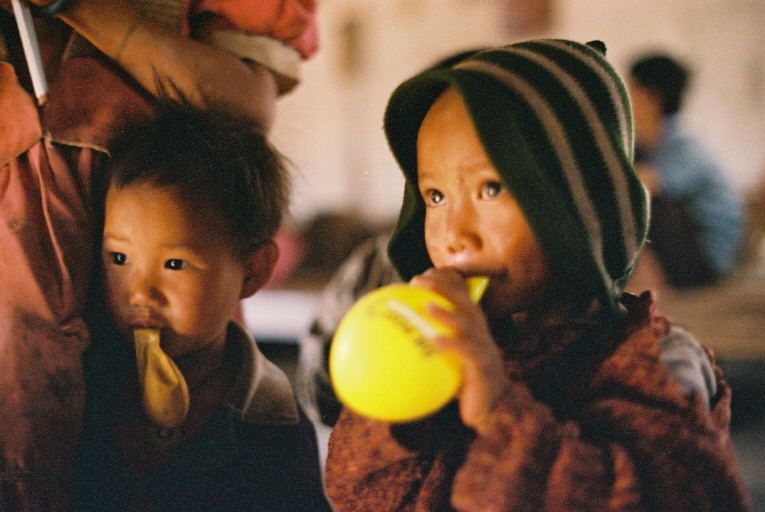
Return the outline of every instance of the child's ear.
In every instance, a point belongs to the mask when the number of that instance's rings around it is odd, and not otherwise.
[[[279,247],[271,240],[269,240],[250,253],[246,258],[245,263],[245,278],[243,284],[240,298],[245,298],[252,295],[268,282],[271,276],[279,256]]]

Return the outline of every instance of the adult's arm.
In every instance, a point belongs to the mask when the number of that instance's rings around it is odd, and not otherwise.
[[[204,106],[213,106],[239,112],[264,126],[269,126],[272,121],[273,107],[277,92],[275,78],[265,67],[246,63],[234,55],[188,38],[144,17],[132,3],[122,0],[78,0],[60,18],[108,56],[112,58],[142,86],[154,95],[158,94],[157,77],[168,79],[192,102]]]
[[[92,252],[89,242],[94,234],[93,204],[90,193],[104,155],[96,151],[53,144],[43,136],[35,105],[30,95],[18,84],[13,68],[8,63],[0,63],[0,224],[0,284],[0,382],[0,418],[11,419],[0,424],[0,510],[68,512],[70,466],[76,447],[84,401],[84,386],[80,369],[81,356],[89,343],[88,331],[82,318],[82,308],[90,277]]]

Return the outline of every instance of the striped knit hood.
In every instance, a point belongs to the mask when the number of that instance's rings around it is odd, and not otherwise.
[[[385,131],[391,148],[406,178],[404,200],[397,227],[389,246],[391,260],[404,280],[431,267],[424,240],[424,204],[418,192],[416,142],[419,128],[426,113],[446,87],[451,86],[462,96],[486,153],[524,213],[548,261],[562,280],[601,299],[604,305],[614,309],[646,237],[648,218],[647,193],[633,169],[633,126],[629,101],[623,82],[604,58],[605,46],[599,42],[582,44],[571,41],[546,39],[529,41],[479,52],[451,68],[426,71],[404,82],[393,93],[385,114]]]

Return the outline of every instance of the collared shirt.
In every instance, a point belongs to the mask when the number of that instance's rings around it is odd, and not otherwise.
[[[242,359],[234,384],[225,398],[222,407],[193,439],[176,447],[168,461],[159,469],[145,478],[139,477],[129,470],[113,442],[115,418],[119,418],[119,410],[104,403],[93,405],[93,401],[108,400],[108,387],[95,390],[91,397],[87,426],[75,474],[79,510],[118,511],[282,511],[296,512],[329,510],[323,494],[315,434],[312,426],[298,406],[286,375],[259,351],[254,341],[234,323],[229,326],[227,342],[241,349]],[[173,433],[157,428],[155,443],[171,442]]]

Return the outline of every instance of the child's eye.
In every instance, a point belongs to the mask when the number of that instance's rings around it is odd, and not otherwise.
[[[187,267],[187,262],[183,260],[179,259],[170,259],[165,262],[164,267],[167,269],[175,270],[179,270],[183,269]]]
[[[113,264],[118,265],[125,265],[127,262],[127,258],[125,254],[117,252],[110,252],[109,255]]]
[[[443,194],[439,191],[434,189],[428,189],[425,193],[425,199],[427,204],[434,205],[440,204],[444,198]]]
[[[496,196],[500,194],[502,190],[502,184],[497,181],[490,181],[483,184],[481,193],[483,197],[491,198]]]

